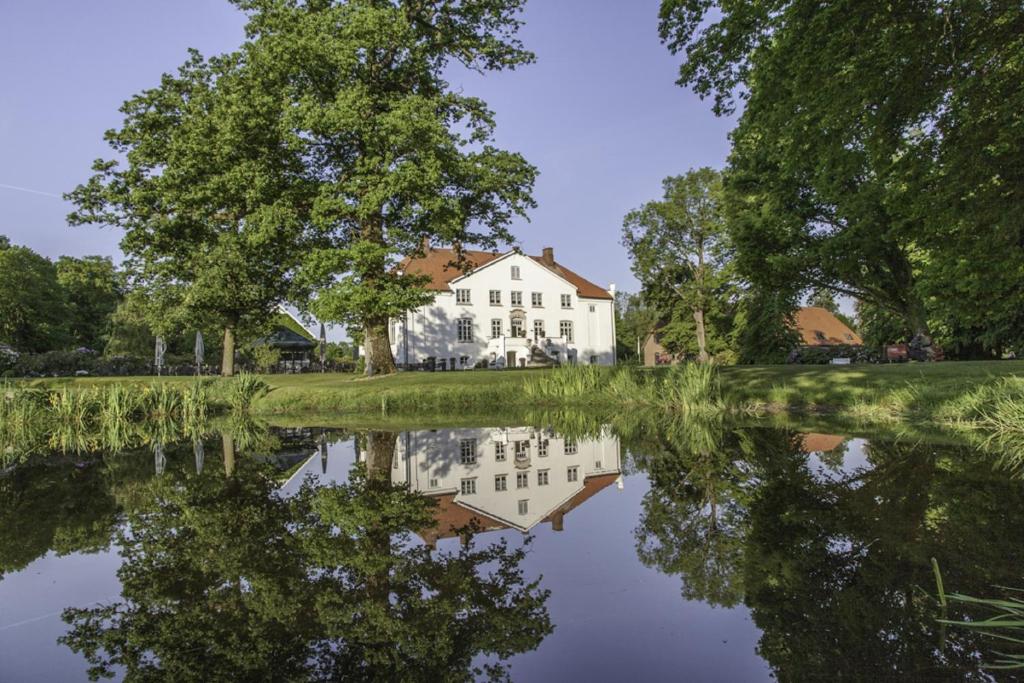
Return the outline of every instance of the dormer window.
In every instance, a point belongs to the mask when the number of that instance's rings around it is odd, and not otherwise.
[[[823,331],[818,330],[814,330],[814,334],[817,341],[822,342],[826,341],[827,338]]]
[[[510,269],[511,273],[511,280],[521,280],[520,267],[516,265],[512,265]]]

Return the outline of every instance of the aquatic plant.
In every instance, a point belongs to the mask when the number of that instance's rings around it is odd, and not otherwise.
[[[232,411],[236,413],[247,412],[251,406],[253,400],[269,389],[269,385],[256,375],[250,373],[240,372],[230,381],[227,396],[228,403]]]
[[[662,380],[659,402],[672,410],[689,413],[713,413],[722,411],[724,407],[722,399],[718,367],[711,363],[683,363],[671,367]]]
[[[1017,652],[1005,651],[995,651],[996,658],[984,664],[985,668],[993,670],[1003,670],[1024,669],[1024,618],[1024,590],[1005,587],[998,587],[1005,595],[1001,598],[979,598],[957,593],[946,593],[937,561],[933,557],[932,564],[937,586],[939,603],[943,610],[943,618],[938,619],[939,623],[975,632],[992,639],[1005,643],[1006,647],[1018,650]],[[945,619],[945,611],[949,603],[956,603],[969,609],[977,614],[977,618],[961,620]]]
[[[606,372],[597,366],[588,365],[565,366],[543,374],[539,373],[524,383],[523,391],[526,396],[533,399],[570,398],[582,398],[595,397],[606,382]]]

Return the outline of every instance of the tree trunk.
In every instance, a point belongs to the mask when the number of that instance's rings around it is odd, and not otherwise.
[[[931,339],[931,334],[923,302],[915,297],[909,304],[904,316],[907,323],[914,335],[923,335]]]
[[[391,349],[387,328],[387,319],[368,321],[364,327],[364,344],[366,351],[366,365],[365,374],[368,376],[394,374],[397,369]]]
[[[369,482],[387,482],[390,486],[391,476],[391,470],[395,454],[396,440],[397,434],[393,432],[381,431],[372,431],[367,434],[367,441],[366,464]]]
[[[223,461],[224,461],[225,474],[229,477],[233,475],[235,468],[235,446],[232,435],[224,431],[222,435]]]
[[[695,328],[698,347],[698,356],[699,362],[704,363],[709,362],[709,355],[706,348],[706,333],[704,317],[704,311],[699,308],[694,310],[693,315],[695,322]]]
[[[232,377],[234,373],[235,342],[235,334],[233,326],[227,326],[224,331],[223,347],[221,369],[221,375],[225,377]]]

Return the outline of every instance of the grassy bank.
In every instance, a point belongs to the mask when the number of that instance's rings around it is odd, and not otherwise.
[[[614,410],[630,407],[676,410],[700,409],[710,405],[736,413],[842,414],[843,418],[869,422],[924,420],[944,423],[984,423],[992,427],[1024,427],[1024,361],[838,366],[740,366],[723,368],[716,378],[698,377],[691,371],[585,367],[566,371],[517,370],[428,373],[417,372],[377,378],[364,378],[351,375],[273,375],[263,377],[270,390],[253,398],[249,411],[254,415],[355,414],[394,416],[446,414],[458,419],[466,415],[499,415],[507,411],[567,407]],[[115,384],[143,387],[158,383],[177,385],[194,382],[193,378],[84,378],[22,381],[19,386],[78,389]],[[211,401],[220,397],[214,382]]]

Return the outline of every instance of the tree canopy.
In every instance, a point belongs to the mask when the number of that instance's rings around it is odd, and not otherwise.
[[[978,342],[994,349],[1020,342],[1020,306],[1022,170],[1014,155],[1024,141],[1020,81],[1024,48],[1024,8],[1012,3],[950,4],[941,0],[899,4],[841,2],[825,5],[804,0],[760,0],[743,4],[664,0],[661,6],[661,35],[673,52],[685,54],[678,82],[713,100],[717,114],[741,111],[725,182],[740,270],[746,277],[763,282],[782,280],[801,288],[824,287],[897,314],[914,333],[939,332],[956,346]]]
[[[632,270],[644,287],[644,297],[662,312],[661,336],[668,349],[684,351],[706,362],[713,352],[724,349],[735,291],[731,273],[731,247],[721,206],[721,175],[713,169],[702,168],[663,180],[663,198],[646,204],[626,215],[623,224],[623,243],[632,258]]]
[[[11,245],[6,237],[0,236],[0,343],[5,343],[20,351],[47,351],[62,348],[69,341],[65,293],[60,284],[56,267],[46,258],[25,247]]]

